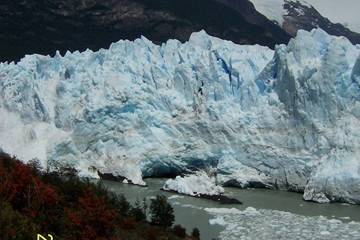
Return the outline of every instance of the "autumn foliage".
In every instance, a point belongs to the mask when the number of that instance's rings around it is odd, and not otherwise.
[[[99,236],[109,236],[113,235],[113,231],[116,219],[116,214],[115,210],[108,208],[104,197],[100,197],[93,193],[91,189],[87,189],[86,193],[78,199],[78,205],[82,207],[75,210],[67,210],[66,212],[70,222],[68,229],[73,230],[76,234],[77,238],[82,240],[91,239],[95,239]]]
[[[55,175],[42,175],[34,168],[6,155],[2,154],[0,157],[0,200],[7,203],[6,207],[15,214],[20,214],[28,221],[35,224],[33,230],[40,229],[45,232],[55,232],[56,235],[61,235],[67,239],[91,240],[94,239],[107,239],[114,235],[114,227],[120,218],[117,211],[107,203],[111,201],[107,195],[101,196],[104,191],[99,189],[94,185],[87,182],[82,182],[78,179],[69,179],[65,180]],[[1,229],[0,239],[15,239],[17,229],[13,227],[6,229]],[[70,189],[70,192],[61,186],[64,181],[74,183],[76,189]],[[43,183],[45,179],[49,180],[52,184]]]
[[[109,192],[101,185],[92,183],[74,176],[63,176],[53,173],[41,173],[34,166],[24,164],[18,160],[0,152],[0,240],[34,239],[37,233],[51,233],[58,240],[105,240],[140,239],[181,239],[168,229],[150,224],[146,221],[146,203],[142,206],[138,203],[133,206],[123,197]]]
[[[0,191],[1,195],[4,199],[8,201],[19,210],[43,210],[39,208],[44,208],[51,207],[59,202],[59,198],[55,190],[50,186],[45,184],[40,180],[38,176],[34,175],[31,167],[23,164],[15,159],[10,169],[7,169],[0,165],[0,176],[1,180],[0,185]]]

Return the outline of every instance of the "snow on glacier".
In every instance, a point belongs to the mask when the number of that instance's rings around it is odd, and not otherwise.
[[[284,0],[250,0],[254,5],[256,10],[265,16],[269,19],[276,22],[277,23],[281,26],[283,25],[284,20],[283,16],[288,12],[284,9]]]
[[[354,240],[360,238],[360,224],[355,222],[345,223],[339,220],[326,218],[322,216],[312,217],[297,215],[292,213],[274,210],[258,209],[249,207],[244,210],[216,208],[206,208],[205,210],[215,217],[209,220],[210,225],[221,225],[226,228],[220,234],[220,239],[229,240],[247,239],[270,240],[302,239],[306,240],[319,239],[327,240],[334,239],[345,239]]]
[[[303,0],[249,0],[253,3],[256,10],[265,16],[269,19],[276,22],[279,26],[283,26],[284,20],[284,15],[285,17],[288,13],[288,12],[285,8],[285,4],[288,3],[294,2],[299,3],[301,4],[302,8],[294,9],[297,11],[299,15],[303,15],[304,13],[302,7],[310,8],[313,6]]]
[[[223,184],[244,187],[259,183],[263,186],[304,192],[304,199],[324,202],[337,201],[360,203],[359,185],[360,177],[359,155],[360,137],[360,47],[352,45],[346,38],[329,36],[323,30],[299,31],[298,36],[287,45],[280,45],[274,51],[266,47],[239,45],[209,36],[203,31],[192,35],[189,41],[183,44],[176,40],[170,40],[159,47],[145,38],[114,43],[107,50],[67,53],[64,57],[58,54],[54,57],[35,55],[27,56],[18,63],[0,63],[0,149],[27,161],[36,157],[47,169],[76,168],[82,176],[97,177],[97,171],[122,176],[137,184],[145,184],[141,177],[174,175],[192,169],[217,168],[218,181]]]

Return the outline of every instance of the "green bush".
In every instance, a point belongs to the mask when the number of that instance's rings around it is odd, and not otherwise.
[[[199,240],[200,238],[200,232],[198,228],[194,228],[192,232],[192,236],[195,240]]]
[[[117,210],[119,216],[121,216],[126,217],[130,215],[131,206],[130,204],[124,196],[125,195],[118,195],[112,192],[107,194],[108,197],[107,200],[108,203],[112,208]]]
[[[137,221],[146,221],[146,209],[140,204],[139,200],[137,200],[134,205],[130,210],[130,216],[136,220]]]
[[[155,197],[157,198],[151,200],[150,209],[151,221],[153,224],[161,226],[166,228],[167,227],[171,227],[174,221],[174,212],[172,206],[167,202],[167,198],[163,195],[159,195]]]

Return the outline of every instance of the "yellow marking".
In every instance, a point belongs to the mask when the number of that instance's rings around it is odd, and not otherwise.
[[[37,240],[53,240],[53,236],[50,234],[46,235],[50,238],[49,239],[40,234],[37,234]]]

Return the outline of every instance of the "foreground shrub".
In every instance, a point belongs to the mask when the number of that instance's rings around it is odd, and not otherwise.
[[[37,233],[52,234],[57,240],[91,240],[150,239],[178,239],[173,232],[166,228],[171,226],[174,221],[173,209],[164,196],[158,196],[151,201],[150,211],[152,223],[162,227],[150,225],[147,221],[147,205],[145,199],[142,204],[138,201],[132,207],[124,196],[119,196],[114,193],[109,193],[103,185],[93,183],[88,180],[81,179],[75,176],[65,176],[54,173],[44,173],[33,168],[39,164],[34,163],[27,165],[7,155],[0,153],[0,240],[17,240],[34,239]],[[179,236],[184,236],[184,231],[180,228],[175,231]]]
[[[34,224],[32,223],[31,219],[30,219],[16,211],[11,207],[10,203],[0,199],[0,240],[16,240],[33,239],[39,228]]]
[[[127,230],[131,230],[136,228],[136,225],[138,223],[134,220],[130,218],[126,218],[128,219],[124,219],[121,223],[121,228]]]
[[[155,228],[151,228],[147,230],[146,235],[146,240],[157,240],[159,235],[159,230]]]
[[[33,169],[29,166],[25,165],[15,159],[10,169],[8,169],[1,163],[2,172],[0,192],[1,196],[7,201],[11,203],[14,209],[19,210],[25,209],[25,208],[37,211],[41,210],[40,208],[46,209],[47,207],[51,207],[55,205],[58,201],[58,196],[55,190],[50,186],[43,183],[38,177],[34,175]]]
[[[58,212],[57,206],[60,200],[60,197],[55,189],[50,185],[45,183],[37,176],[37,172],[29,166],[25,165],[18,160],[0,156],[0,197],[11,205],[12,209],[31,219],[34,224],[37,224],[46,232],[56,225]]]
[[[162,195],[158,195],[155,199],[151,199],[150,210],[151,219],[151,223],[164,227],[171,227],[173,223],[175,218],[174,216],[174,212],[172,206],[167,202],[167,198],[166,197]]]
[[[145,200],[143,206],[141,206],[140,202],[138,200],[134,203],[136,204],[130,209],[130,216],[135,219],[135,220],[139,222],[142,221],[146,221],[146,209]]]
[[[200,232],[198,228],[194,228],[191,235],[193,238],[193,239],[198,240],[200,239]]]
[[[129,214],[131,207],[130,203],[127,200],[123,195],[118,195],[114,193],[110,193],[107,198],[107,202],[112,208],[116,210],[118,215],[126,217],[130,215]]]
[[[185,238],[186,236],[186,229],[184,228],[180,225],[176,225],[173,227],[173,231],[175,235],[181,238]]]
[[[70,221],[69,230],[73,232],[78,238],[83,239],[95,239],[100,236],[103,237],[108,237],[113,235],[115,221],[116,219],[116,214],[113,209],[109,209],[107,205],[104,197],[100,197],[91,191],[89,189],[83,196],[78,199],[78,210],[67,210],[67,215]]]

